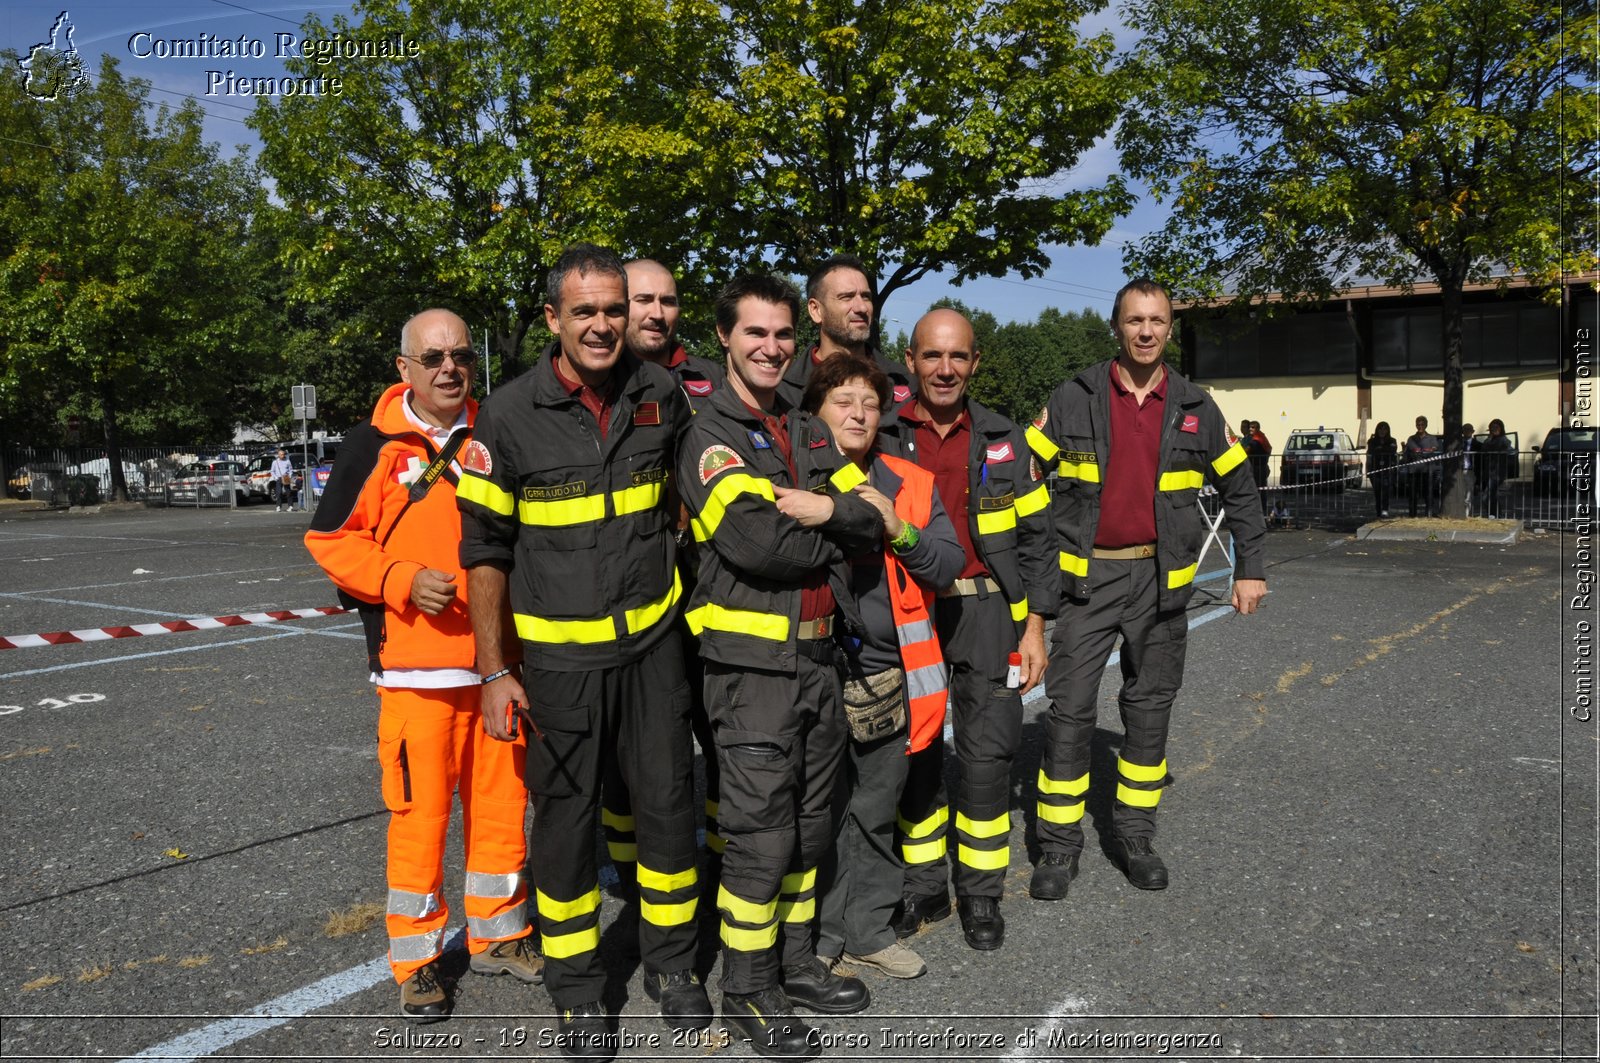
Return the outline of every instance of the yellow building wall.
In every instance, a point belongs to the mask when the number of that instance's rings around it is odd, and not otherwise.
[[[1233,430],[1243,418],[1259,421],[1276,454],[1285,436],[1297,428],[1343,428],[1362,447],[1378,421],[1388,421],[1393,435],[1402,440],[1413,432],[1417,415],[1426,415],[1434,432],[1442,430],[1443,380],[1373,376],[1370,411],[1358,410],[1358,390],[1350,375],[1238,378],[1209,381],[1201,386],[1211,393]],[[1517,433],[1519,449],[1526,451],[1543,442],[1546,432],[1560,423],[1559,386],[1553,367],[1536,374],[1470,370],[1464,374],[1464,420],[1483,433],[1492,417],[1502,419],[1508,433]]]

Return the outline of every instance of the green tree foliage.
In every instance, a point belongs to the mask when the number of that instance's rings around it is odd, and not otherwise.
[[[1090,308],[1077,312],[1046,308],[1033,323],[1001,323],[988,311],[974,310],[955,299],[940,299],[932,307],[947,307],[963,313],[972,323],[981,362],[971,384],[971,394],[977,400],[1020,423],[1027,424],[1043,406],[1055,387],[1094,363],[1112,357],[1117,349],[1107,321]],[[893,355],[903,356],[903,347]]]
[[[119,451],[122,442],[228,437],[239,388],[263,353],[254,343],[263,316],[259,264],[249,253],[250,223],[265,202],[257,175],[243,158],[224,162],[201,136],[202,113],[195,104],[150,110],[146,83],[124,78],[109,56],[92,87],[53,102],[27,97],[14,55],[0,55],[0,182],[7,191],[0,201],[0,416],[15,433],[57,439],[72,415],[97,424],[107,450],[116,497],[127,497]]]
[[[293,270],[295,296],[335,304],[367,307],[360,325],[371,341],[425,305],[442,305],[461,312],[475,332],[491,326],[498,354],[519,361],[531,326],[542,319],[545,274],[562,247],[579,238],[604,242],[625,254],[648,253],[676,265],[714,255],[695,219],[708,197],[700,177],[702,149],[684,131],[683,100],[670,89],[677,68],[697,65],[700,40],[683,21],[670,21],[663,1],[601,5],[583,0],[430,0],[422,3],[364,0],[353,20],[307,21],[302,37],[414,41],[416,56],[332,62],[303,58],[285,64],[295,74],[338,76],[341,94],[263,99],[251,121],[263,141],[262,160],[295,220],[282,235],[282,261]]]
[[[1142,38],[1130,75],[1142,87],[1118,136],[1126,171],[1145,179],[1174,209],[1166,228],[1130,250],[1130,264],[1171,284],[1180,296],[1216,297],[1228,290],[1240,305],[1269,290],[1313,300],[1363,277],[1401,286],[1432,279],[1442,288],[1445,364],[1444,433],[1453,439],[1461,418],[1462,286],[1507,268],[1545,282],[1595,265],[1596,94],[1588,69],[1599,42],[1593,0],[1173,0],[1127,8],[1127,18]]]
[[[879,271],[879,300],[935,271],[949,269],[957,282],[981,276],[1038,276],[1049,265],[1046,244],[1095,243],[1133,202],[1118,177],[1096,187],[1070,188],[1066,174],[1117,118],[1123,88],[1111,69],[1111,37],[1081,38],[1072,27],[1080,18],[1103,7],[1102,0],[832,0],[731,0],[718,57],[699,90],[710,124],[732,149],[738,197],[719,216],[725,243],[746,249],[782,269],[804,275],[819,258],[840,250],[857,254]]]

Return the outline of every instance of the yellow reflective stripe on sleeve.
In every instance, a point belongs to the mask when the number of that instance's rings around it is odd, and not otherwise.
[[[1234,468],[1246,460],[1246,452],[1240,443],[1236,442],[1220,456],[1212,462],[1212,467],[1219,477],[1224,476]]]
[[[663,904],[640,899],[640,914],[642,919],[649,924],[660,927],[680,926],[693,921],[697,910],[697,898],[692,898],[686,902]]]
[[[1025,518],[1046,508],[1049,500],[1048,486],[1042,483],[1033,490],[1018,497],[1015,502],[1016,513],[1021,517]]]
[[[708,797],[704,803],[704,814],[710,819],[715,819],[718,814],[719,805],[717,801]]]
[[[1025,596],[1020,602],[1010,603],[1010,614],[1014,622],[1024,622],[1028,614],[1028,601]]]
[[[776,915],[779,922],[790,922],[809,923],[815,915],[816,902],[814,897],[799,901],[779,901],[776,911]]]
[[[537,501],[521,500],[518,504],[519,519],[524,524],[533,526],[562,527],[599,521],[605,517],[605,495],[599,494],[555,501]]]
[[[962,845],[957,845],[957,858],[959,863],[977,870],[989,871],[1004,870],[1009,865],[1009,848],[1002,848],[994,850],[981,850]]]
[[[1177,491],[1191,489],[1197,490],[1203,487],[1205,482],[1203,473],[1195,470],[1181,470],[1162,473],[1157,484],[1160,491]]]
[[[502,516],[510,516],[516,508],[514,497],[487,479],[466,471],[461,477],[456,490],[458,499],[465,499],[482,506]]]
[[[947,853],[947,846],[946,839],[942,836],[934,841],[914,844],[902,843],[901,847],[902,857],[907,864],[921,864],[930,863],[943,859]]]
[[[589,620],[573,619],[555,620],[518,613],[514,617],[517,633],[522,640],[550,644],[592,644],[615,640],[619,637],[612,616]],[[636,634],[648,629],[666,616],[679,600],[682,591],[680,575],[674,570],[673,585],[664,596],[656,600],[625,611],[626,634]]]
[[[657,871],[641,864],[637,869],[637,880],[640,887],[666,893],[673,892],[696,884],[698,880],[697,870],[692,867],[681,872],[669,874]]]
[[[1025,435],[1031,449],[1042,459],[1046,462],[1052,461],[1061,450],[1037,427],[1030,425],[1026,430]]]
[[[1087,483],[1100,483],[1101,479],[1099,467],[1096,463],[1090,462],[1078,463],[1063,461],[1059,464],[1058,471],[1061,476],[1080,480]]]
[[[1138,789],[1119,783],[1116,789],[1116,798],[1125,804],[1142,808],[1156,808],[1159,803],[1162,791],[1160,789],[1150,790]]]
[[[537,909],[542,918],[555,922],[564,921],[594,912],[600,907],[600,893],[597,886],[588,892],[571,901],[559,901],[540,890],[536,890]]]
[[[1059,554],[1061,571],[1081,577],[1087,577],[1088,559],[1086,558],[1063,551]]]
[[[1184,568],[1172,570],[1167,573],[1167,589],[1175,589],[1192,583],[1197,572],[1198,562]]]
[[[763,904],[747,901],[730,892],[725,886],[719,886],[717,900],[718,909],[730,914],[735,921],[747,924],[763,924],[772,922],[776,909],[776,899]]]
[[[867,474],[852,462],[842,467],[829,477],[829,483],[842,493],[848,493],[857,485],[867,482]]]
[[[727,473],[717,479],[700,511],[692,518],[691,522],[697,541],[708,541],[713,537],[725,514],[727,506],[742,494],[753,494],[770,502],[776,501],[770,480],[744,473]]]
[[[922,821],[914,824],[897,816],[897,821],[900,832],[906,837],[912,839],[924,838],[928,837],[948,822],[948,806],[941,806],[931,815]]]
[[[648,511],[657,507],[663,498],[665,486],[664,482],[659,481],[654,483],[644,484],[627,488],[613,493],[614,510],[617,515],[626,515]]]
[[[724,921],[721,928],[721,942],[732,950],[753,953],[766,951],[776,944],[778,928],[776,921],[754,930],[732,926]]]
[[[602,825],[619,831],[630,832],[635,831],[635,820],[632,815],[615,812],[610,809],[602,807],[601,814]]]
[[[542,934],[540,941],[540,950],[547,959],[564,959],[597,949],[600,938],[600,931],[597,926],[567,934]]]
[[[1076,779],[1065,781],[1059,781],[1049,778],[1041,768],[1036,782],[1038,793],[1057,795],[1078,796],[1087,792],[1089,784],[1089,774],[1086,773]]]
[[[1006,834],[1010,828],[1009,814],[1005,813],[988,820],[975,821],[969,818],[963,813],[957,812],[956,826],[959,831],[976,838],[991,838]]]
[[[814,889],[818,869],[814,867],[805,871],[787,874],[782,877],[780,888],[781,893],[792,894],[798,894]]]
[[[1165,778],[1168,772],[1166,759],[1154,766],[1135,765],[1124,760],[1119,756],[1117,760],[1117,770],[1122,777],[1132,782],[1152,782],[1159,781]]]
[[[1015,528],[1017,523],[1017,515],[1014,508],[1009,507],[1003,510],[977,513],[977,526],[980,535],[987,535],[1007,531]]]
[[[787,641],[789,634],[789,618],[784,615],[729,608],[713,603],[708,603],[686,613],[686,617],[694,634],[698,635],[704,630],[721,631],[754,636],[780,642]]]
[[[1081,821],[1085,810],[1084,802],[1080,801],[1069,805],[1063,806],[1048,805],[1042,802],[1038,803],[1036,811],[1038,819],[1047,822],[1061,824],[1069,824]]]

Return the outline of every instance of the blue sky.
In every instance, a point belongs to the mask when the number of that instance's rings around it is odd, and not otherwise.
[[[242,123],[254,107],[251,99],[207,93],[209,70],[231,70],[242,76],[270,76],[284,73],[282,61],[274,56],[275,33],[294,33],[307,12],[317,12],[325,21],[352,8],[348,3],[280,6],[261,0],[80,0],[66,6],[75,29],[73,41],[91,75],[98,69],[101,54],[117,56],[124,73],[151,82],[153,101],[178,103],[186,96],[195,98],[207,112],[206,135],[230,149],[235,143],[255,148],[255,134]],[[951,295],[1004,321],[1031,321],[1047,307],[1074,310],[1090,307],[1109,317],[1112,295],[1123,279],[1122,246],[1161,225],[1167,210],[1145,198],[1130,216],[1119,221],[1098,247],[1053,247],[1051,267],[1042,278],[980,279],[955,288],[945,277],[933,276],[893,294],[884,307],[885,331],[890,335],[910,326],[931,301]],[[0,46],[26,55],[30,46],[46,39],[61,7],[7,2],[0,11]],[[213,38],[259,42],[266,54],[263,58],[177,58],[135,54],[153,51],[150,40],[198,39],[203,33]],[[1110,142],[1102,142],[1085,156],[1067,178],[1068,187],[1095,186],[1118,167]],[[1126,34],[1107,11],[1084,28],[1094,30],[1108,27]]]

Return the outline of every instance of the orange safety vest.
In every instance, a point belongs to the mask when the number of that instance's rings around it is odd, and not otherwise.
[[[926,748],[942,730],[947,707],[948,677],[932,616],[936,591],[916,582],[898,561],[890,548],[884,547],[884,563],[897,639],[900,646],[909,710],[908,755]],[[930,521],[935,484],[933,475],[915,464],[886,454],[878,457],[903,480],[894,500],[895,513],[903,520],[923,530]]]

